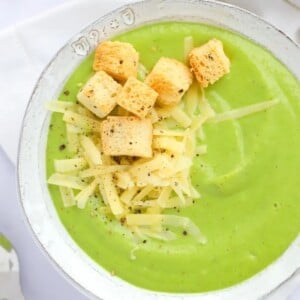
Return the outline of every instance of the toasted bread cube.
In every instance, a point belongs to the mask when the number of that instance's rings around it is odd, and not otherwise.
[[[122,155],[144,157],[152,157],[152,122],[148,119],[140,119],[137,117],[109,116],[106,120],[102,122],[101,127],[101,135],[103,151],[105,155],[118,156]]]
[[[194,73],[197,80],[203,88],[206,88],[209,84],[213,84],[218,80],[224,75],[230,72],[230,61],[224,52],[222,42],[216,39],[213,39],[201,46],[193,49],[189,54],[189,60],[192,71]]]
[[[192,83],[193,77],[190,71],[187,66],[180,62],[174,59],[162,57],[156,64],[144,82],[151,87],[159,94],[157,102],[160,106],[171,106],[175,105],[180,102],[184,94],[189,88]]]
[[[158,95],[151,87],[133,77],[129,77],[122,90],[118,96],[117,100],[117,104],[136,115],[143,118],[147,115],[154,105]]]
[[[80,91],[77,96],[78,101],[82,104],[88,109],[100,118],[104,117],[112,111],[116,105],[117,94],[121,92],[122,86],[118,83],[110,76],[103,71],[99,71],[94,74]]]
[[[106,72],[110,75],[115,79],[121,82],[124,82],[131,76],[137,77],[138,68],[139,60],[139,54],[134,48],[131,44],[123,42],[115,41],[106,41],[99,44],[95,52],[95,56],[93,64],[93,69],[96,71],[102,70]]]

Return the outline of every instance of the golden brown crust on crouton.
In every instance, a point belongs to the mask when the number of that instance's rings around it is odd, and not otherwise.
[[[201,46],[193,49],[189,54],[189,60],[191,67],[191,69],[200,85],[205,88],[210,84],[214,83],[218,80],[224,75],[230,72],[230,62],[227,56],[225,55],[222,42],[216,39],[213,39]]]
[[[152,157],[152,122],[148,119],[140,119],[134,116],[128,117],[111,116],[101,123],[101,135],[103,151],[105,155],[117,156],[122,155],[145,157]]]
[[[138,116],[144,118],[152,108],[154,105],[158,95],[151,87],[133,77],[129,77],[122,90],[117,98],[117,102],[120,106]]]
[[[113,109],[116,105],[117,96],[121,90],[121,85],[117,83],[114,79],[103,71],[99,71],[94,74],[80,91],[77,96],[78,101],[82,104],[92,112],[99,117],[102,118],[109,114]]]
[[[144,82],[155,90],[159,95],[157,102],[160,106],[169,106],[176,105],[182,98],[185,92],[187,91],[191,84],[193,79],[192,75],[188,67],[179,61],[175,59],[162,57],[156,64]]]
[[[116,41],[106,41],[100,43],[96,49],[95,54],[93,65],[93,69],[96,71],[102,70],[106,72],[110,75],[115,79],[121,82],[127,81],[128,77],[132,76],[136,77],[137,75],[139,59],[139,55],[132,45],[128,43]]]

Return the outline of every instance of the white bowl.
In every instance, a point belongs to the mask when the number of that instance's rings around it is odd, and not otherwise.
[[[95,298],[116,300],[123,299],[137,300],[172,299],[258,299],[269,293],[293,274],[300,265],[300,238],[297,238],[284,254],[278,260],[261,272],[246,281],[226,289],[213,292],[197,294],[174,294],[154,292],[139,288],[111,275],[88,257],[69,236],[58,217],[47,189],[45,173],[45,149],[50,115],[44,108],[44,103],[50,99],[57,98],[68,78],[83,59],[87,57],[101,40],[110,38],[118,34],[149,23],[171,20],[178,20],[210,24],[233,31],[245,36],[266,48],[276,56],[300,80],[300,50],[288,37],[260,18],[244,10],[220,2],[201,0],[196,1],[186,0],[154,0],[127,5],[108,14],[87,27],[69,41],[56,55],[44,71],[39,79],[29,102],[23,124],[23,130],[20,143],[18,168],[20,199],[28,222],[35,237],[42,246],[44,250],[57,265],[63,274],[73,280],[74,286],[78,288],[90,298]]]

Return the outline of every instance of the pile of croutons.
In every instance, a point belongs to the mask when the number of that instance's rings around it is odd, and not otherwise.
[[[139,64],[139,54],[130,43],[115,41],[108,41],[100,43],[96,50],[93,68],[96,72],[89,80],[77,96],[79,102],[101,119],[106,118],[101,124],[101,136],[104,155],[118,156],[122,155],[144,157],[152,157],[152,123],[149,117],[154,106],[165,107],[171,107],[179,104],[183,96],[190,87],[193,81],[193,73],[199,83],[204,88],[215,82],[225,74],[229,72],[230,63],[223,50],[223,46],[220,41],[213,39],[204,45],[193,49],[189,54],[189,62],[191,69],[183,63],[173,58],[161,57],[143,82],[137,79]],[[117,105],[129,112],[132,116],[108,116]]]
[[[177,227],[193,236],[201,243],[205,243],[205,238],[195,224],[188,218],[176,215],[164,214],[164,210],[168,208],[178,209],[193,204],[200,196],[199,192],[193,187],[190,172],[194,156],[206,154],[206,145],[196,146],[196,133],[201,131],[202,126],[214,113],[206,99],[198,96],[198,86],[202,89],[215,82],[229,71],[230,63],[223,50],[223,44],[214,38],[204,45],[188,50],[187,57],[189,66],[173,58],[161,57],[150,72],[146,72],[139,60],[139,54],[131,44],[117,41],[107,41],[100,43],[96,50],[93,66],[95,73],[83,86],[77,96],[79,103],[55,101],[47,105],[49,110],[62,113],[66,128],[69,152],[74,153],[74,158],[54,160],[55,173],[48,179],[48,183],[59,187],[64,205],[68,207],[75,205],[83,209],[94,192],[99,192],[104,202],[103,211],[129,227],[132,232],[164,240],[173,240],[177,235],[166,227]],[[185,94],[185,103],[181,100]],[[174,122],[177,126],[168,126]],[[139,71],[143,71],[137,79]]]

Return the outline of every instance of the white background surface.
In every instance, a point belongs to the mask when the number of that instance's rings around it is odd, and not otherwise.
[[[12,162],[16,162],[17,145],[21,121],[27,101],[38,76],[49,60],[54,54],[65,42],[69,38],[83,27],[111,9],[127,1],[123,0],[112,1],[104,0],[84,0],[80,1],[70,0],[0,0],[0,90],[2,91],[0,99],[1,110],[0,121],[0,144],[7,153]],[[20,212],[15,199],[13,176],[13,168],[0,151],[0,188],[4,193],[6,210],[14,210],[16,219],[15,225],[16,227],[11,238],[16,247],[22,244],[23,248],[19,255],[24,259],[21,268],[23,276],[23,285],[28,300],[45,300],[86,299],[77,292],[66,280],[62,278],[33,242],[28,234],[28,229],[24,227]],[[256,0],[251,1],[241,0],[229,0],[223,2],[234,2],[257,13],[276,25],[296,41],[300,42],[300,10],[294,8],[282,0]],[[300,287],[297,293],[293,292],[300,280],[296,279],[273,295],[271,299],[287,299],[288,295],[292,294],[289,299],[296,300],[300,299]],[[8,225],[3,218],[0,222],[0,226]],[[8,287],[1,285],[0,277],[0,291]],[[26,258],[35,256],[33,261]]]
[[[72,0],[0,0],[0,30],[19,23],[46,11],[66,2]]]

